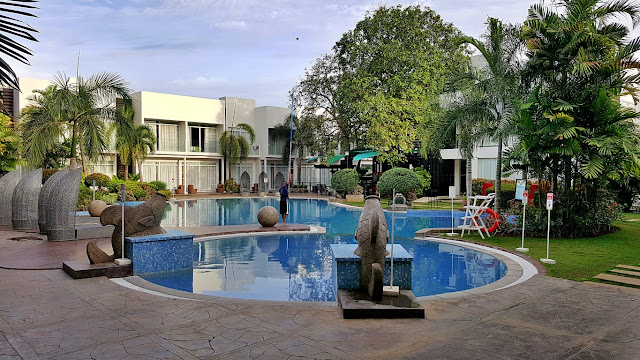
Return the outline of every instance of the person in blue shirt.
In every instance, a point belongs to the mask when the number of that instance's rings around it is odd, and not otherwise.
[[[280,213],[282,216],[282,223],[284,224],[286,223],[286,219],[288,212],[288,193],[287,184],[286,182],[282,182],[282,186],[279,190],[280,198]]]

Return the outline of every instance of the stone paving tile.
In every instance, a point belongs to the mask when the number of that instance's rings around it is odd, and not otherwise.
[[[182,359],[183,357],[177,355],[152,341],[146,337],[143,336],[127,339],[123,341],[114,342],[87,347],[81,350],[63,354],[51,357],[51,359],[78,360],[92,359],[99,360],[122,360],[145,359]]]
[[[99,316],[80,319],[63,323],[59,323],[41,327],[36,327],[19,331],[20,336],[33,348],[35,352],[41,355],[54,352],[61,352],[65,353],[77,348],[89,346],[96,346],[102,343],[138,335],[137,331],[108,315],[104,314]]]
[[[29,306],[16,307],[9,310],[4,310],[0,311],[0,315],[12,329],[16,330],[27,329],[40,326],[88,317],[98,316],[103,313],[84,300],[76,297],[66,297],[55,302]]]
[[[271,306],[262,305],[248,308],[241,310],[240,313],[242,314],[269,324],[275,326],[280,329],[287,330],[292,330],[310,326],[341,318],[341,314],[338,307],[310,307],[288,306],[277,305]]]
[[[168,341],[185,350],[195,356],[200,357],[212,355],[218,355],[277,337],[283,334],[268,328],[234,315],[215,319],[211,319],[199,322],[190,326],[185,326],[159,332],[158,335]]]
[[[602,328],[612,324],[615,320],[611,313],[582,307],[577,298],[573,306],[563,305],[559,305],[557,296],[538,301],[517,306],[501,312],[500,316],[504,319],[512,319],[521,323],[526,327],[531,328],[536,328],[562,331],[582,335],[590,335]]]
[[[13,347],[6,338],[5,335],[0,333],[0,359],[22,359]]]
[[[300,359],[298,360],[313,359],[340,360],[346,358],[333,354],[315,346],[309,345],[299,339],[295,338],[277,342],[272,344],[238,350],[221,357],[214,357],[217,359],[245,359],[268,360],[289,360]]]

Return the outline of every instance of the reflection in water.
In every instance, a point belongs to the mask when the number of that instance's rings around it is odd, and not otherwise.
[[[356,243],[352,235],[272,235],[221,239],[197,243],[194,247],[194,267],[191,278],[179,271],[142,276],[150,281],[166,286],[181,289],[191,289],[195,293],[239,298],[293,301],[334,301],[335,297],[332,278],[332,256],[329,243]],[[451,245],[403,238],[396,241],[414,256],[412,288],[417,297],[473,288],[497,280],[507,272],[504,264],[491,256],[471,250]]]
[[[207,241],[194,244],[194,270],[144,275],[143,277],[155,283],[173,288],[196,293],[239,298],[296,301],[335,301],[332,277],[332,254],[329,245],[333,243],[355,243],[354,234],[362,210],[331,205],[327,201],[307,199],[291,199],[289,220],[293,223],[323,226],[327,229],[327,234],[248,236]],[[412,273],[412,288],[417,297],[468,289],[484,285],[500,278],[506,273],[506,266],[492,256],[457,246],[413,239],[415,231],[425,228],[451,227],[451,211],[431,211],[428,218],[418,212],[400,213],[395,214],[395,229],[396,243],[402,245],[414,258]],[[268,205],[279,208],[279,201],[275,198],[253,198],[249,199],[218,199],[169,202],[162,225],[168,227],[215,226],[224,225],[257,224],[257,212],[263,207]],[[455,212],[457,224],[463,213]],[[386,213],[388,225],[392,224],[390,213]]]
[[[199,200],[191,206],[185,206],[185,201],[170,202],[171,210],[166,212],[162,222],[162,226],[173,227],[211,226],[250,224],[257,224],[257,213],[263,206],[272,206],[279,210],[279,201],[275,198],[252,198],[248,199],[213,199]],[[323,200],[309,199],[291,199],[289,206],[290,210],[288,220],[292,223],[324,226],[329,234],[354,234],[356,229],[361,210],[357,208],[348,208],[332,205]],[[410,215],[403,213],[395,213],[396,237],[413,237],[415,232],[420,229],[441,227],[446,228],[451,228],[451,211],[429,211],[430,217]],[[454,218],[456,226],[460,224],[460,217],[465,213],[457,211]],[[391,213],[385,212],[388,224],[391,224]]]

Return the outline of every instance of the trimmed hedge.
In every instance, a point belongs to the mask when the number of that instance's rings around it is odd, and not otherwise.
[[[357,171],[353,169],[342,169],[337,172],[332,176],[331,181],[331,187],[338,193],[342,195],[351,194],[356,188],[359,182],[359,177]]]
[[[409,193],[417,191],[421,186],[421,181],[420,176],[413,171],[405,168],[392,168],[382,174],[377,184],[377,191],[383,196],[391,196],[395,187],[397,193],[402,193],[409,200]]]
[[[96,182],[96,186],[103,188],[106,188],[110,186],[111,180],[107,175],[100,173],[93,173],[86,176],[86,177],[84,182],[87,187],[88,185],[88,187],[93,185],[93,180],[97,181]]]

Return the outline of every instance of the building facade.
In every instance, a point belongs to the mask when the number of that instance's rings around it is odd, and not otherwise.
[[[231,177],[245,189],[277,189],[288,176],[289,170],[281,155],[289,139],[277,135],[273,128],[285,121],[291,113],[291,109],[271,106],[256,107],[256,100],[233,97],[222,97],[218,99],[211,99],[143,91],[132,94],[135,124],[149,127],[156,136],[156,149],[143,163],[141,176],[145,182],[157,180],[166,182],[169,189],[175,189],[179,184],[192,185],[200,192],[215,192],[217,185]],[[226,164],[219,147],[219,138],[226,131],[231,131],[237,136],[244,136],[251,143],[249,158],[241,164]],[[14,115],[19,115],[22,109],[30,104],[28,98],[36,89],[44,89],[51,83],[46,80],[20,78],[21,92],[8,90],[4,91],[5,104],[11,102]],[[115,138],[112,137],[109,151],[99,160],[89,164],[89,172],[98,172],[111,176],[124,169],[115,150]],[[318,184],[321,178],[324,184],[330,184],[330,174],[323,174],[327,169],[316,169],[313,165],[302,162],[300,182],[309,186]],[[256,137],[252,144],[247,133],[235,126],[243,122],[253,127]],[[292,166],[292,179],[298,180],[298,166]],[[293,153],[294,164],[298,160]],[[132,172],[138,171],[132,166]]]

